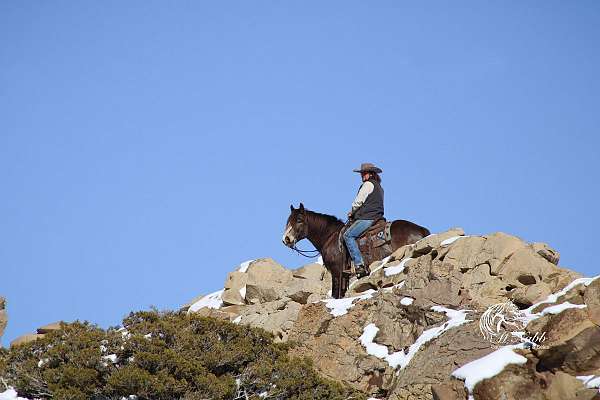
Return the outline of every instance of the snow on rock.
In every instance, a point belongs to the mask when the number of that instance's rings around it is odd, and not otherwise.
[[[468,235],[464,235],[462,236],[454,236],[444,240],[439,244],[442,246],[446,246],[451,244],[457,240],[461,238],[469,237]]]
[[[412,304],[414,300],[413,298],[407,297],[403,297],[400,302],[403,305],[407,306]]]
[[[239,289],[240,297],[241,295],[242,299],[245,299],[246,295],[246,285],[243,286],[243,287]]]
[[[384,288],[382,290],[385,292],[391,292],[396,288],[400,288],[404,286],[405,282],[406,281],[401,281],[401,282],[393,286]]]
[[[390,267],[384,269],[384,273],[386,277],[398,274],[403,272],[405,265],[408,261],[413,259],[410,257],[403,260],[402,260],[400,264],[396,266]]]
[[[5,391],[0,393],[0,400],[28,400],[27,398],[19,397],[18,396],[16,391],[11,387],[10,387]]]
[[[219,309],[223,304],[221,297],[225,289],[220,290],[203,297],[195,303],[191,305],[188,312],[195,312],[201,309],[206,307],[208,308]]]
[[[549,295],[546,299],[532,305],[523,311],[523,320],[526,324],[546,314],[557,314],[567,309],[574,308],[585,308],[586,304],[579,305],[571,303],[567,301],[556,305],[547,307],[537,314],[531,311],[540,305],[556,303],[560,297],[564,295],[577,286],[581,284],[588,286],[596,279],[600,278],[600,275],[590,278],[577,278],[560,291]]]
[[[574,308],[585,308],[587,304],[573,304],[567,301],[567,302],[562,303],[552,306],[545,308],[540,314],[540,316],[548,314],[557,314],[567,309]]]
[[[359,338],[360,342],[365,348],[367,353],[381,359],[386,359],[388,356],[388,350],[387,346],[381,345],[373,342],[379,330],[374,323],[369,323],[363,330],[363,334]]]
[[[534,304],[528,308],[524,310],[524,312],[533,315],[537,315],[531,312],[538,306],[543,304],[547,304],[556,303],[557,300],[579,284],[583,284],[588,287],[592,282],[600,277],[600,275],[594,277],[590,278],[580,278],[576,279],[564,288],[558,292],[551,294],[544,300]]]
[[[469,400],[473,399],[472,393],[476,384],[482,380],[494,377],[502,371],[508,364],[525,364],[527,359],[513,351],[514,348],[519,348],[523,345],[510,345],[504,346],[493,352],[485,356],[470,362],[455,370],[451,375],[464,381],[465,386],[469,392]]]
[[[321,300],[326,303],[326,307],[330,309],[330,313],[334,316],[340,316],[346,314],[351,307],[352,307],[355,300],[363,300],[371,298],[376,291],[372,289],[370,289],[360,294],[362,295],[346,298]]]
[[[418,351],[422,345],[437,337],[446,331],[470,321],[466,319],[466,313],[470,310],[454,310],[439,306],[433,306],[432,309],[437,312],[443,312],[448,316],[449,320],[442,325],[438,327],[431,328],[423,332],[412,345],[408,348],[408,352],[401,350],[397,352],[389,354],[387,346],[381,345],[373,342],[374,339],[379,329],[373,323],[369,324],[364,328],[363,333],[359,339],[361,343],[369,354],[384,360],[394,369],[398,367],[402,369],[406,367]]]
[[[592,375],[588,375],[584,376],[577,376],[576,378],[582,381],[587,388],[600,388],[600,376]]]
[[[130,339],[131,337],[131,335],[127,329],[123,327],[122,326],[119,330],[118,328],[118,332],[120,332],[123,339]]]
[[[117,362],[117,355],[115,354],[109,354],[111,355],[102,356],[102,359],[105,360],[109,361],[114,364],[115,363]]]
[[[256,260],[249,260],[240,264],[237,270],[240,272],[245,273],[247,272],[247,270],[251,263],[255,261]]]

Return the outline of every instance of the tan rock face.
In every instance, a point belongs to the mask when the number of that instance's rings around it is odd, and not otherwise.
[[[60,330],[61,328],[62,321],[58,321],[58,322],[51,323],[44,326],[38,328],[37,331],[38,334],[46,334],[51,332],[54,331]]]
[[[17,338],[10,343],[10,348],[20,345],[32,342],[36,340],[44,337],[44,335],[42,334],[29,333],[21,336]]]
[[[7,324],[8,318],[5,308],[6,304],[4,297],[0,297],[0,338],[1,338],[3,334]]]
[[[244,272],[235,271],[228,274],[224,287],[224,291],[222,296],[222,300],[225,305],[242,305],[246,304],[245,298],[246,294],[246,290],[247,280],[248,274]]]
[[[246,298],[250,304],[265,303],[277,300],[285,297],[287,287],[292,283],[293,275],[291,271],[286,269],[282,266],[269,258],[257,260],[250,265],[247,272]]]
[[[467,399],[468,394],[462,381],[452,377],[453,370],[491,353],[497,348],[480,333],[479,320],[488,307],[511,300],[520,309],[531,307],[530,313],[539,313],[525,328],[525,334],[544,333],[543,346],[518,350],[528,361],[524,365],[510,364],[498,373],[476,385],[472,394],[475,400],[510,399],[600,399],[594,389],[586,388],[576,376],[600,375],[600,279],[583,281],[552,301],[542,302],[582,275],[558,266],[559,253],[544,243],[528,244],[517,237],[500,232],[483,236],[466,236],[459,227],[400,248],[386,260],[372,263],[370,275],[352,283],[345,299],[325,302],[330,288],[328,272],[321,264],[311,264],[289,271],[271,259],[262,259],[252,262],[245,273],[235,272],[228,276],[222,297],[224,305],[219,310],[201,309],[203,313],[239,323],[263,328],[273,333],[278,341],[291,341],[295,344],[290,351],[293,355],[308,356],[321,374],[360,389],[378,399],[396,400]],[[448,310],[468,310],[468,320],[456,326],[436,305]],[[403,368],[391,367],[385,355],[410,353],[412,357]],[[378,328],[371,342],[364,342],[365,327],[372,324]],[[564,309],[556,309],[557,304],[569,302]],[[238,295],[245,286],[245,296]],[[432,332],[443,332],[431,338]]]

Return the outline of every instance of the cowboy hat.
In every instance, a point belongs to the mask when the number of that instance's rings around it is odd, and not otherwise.
[[[354,172],[358,172],[360,173],[365,172],[369,172],[382,173],[382,170],[371,163],[362,163],[360,167],[360,169],[356,169],[352,171]]]

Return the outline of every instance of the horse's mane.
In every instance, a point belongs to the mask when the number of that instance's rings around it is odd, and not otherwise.
[[[322,219],[329,224],[339,224],[344,225],[344,222],[335,216],[327,214],[315,212],[316,211],[306,210],[306,212]]]

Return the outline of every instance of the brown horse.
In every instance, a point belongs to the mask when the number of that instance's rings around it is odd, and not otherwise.
[[[309,240],[322,256],[325,267],[330,271],[332,278],[332,294],[335,299],[344,297],[348,284],[348,279],[343,273],[345,256],[345,248],[342,252],[338,245],[338,239],[341,231],[345,224],[336,217],[307,210],[301,202],[298,210],[291,205],[291,213],[288,219],[282,239],[284,244],[291,248],[295,248],[296,243],[305,238]],[[429,230],[411,222],[403,220],[394,220],[391,226],[392,252],[407,244],[412,244],[430,234]]]

